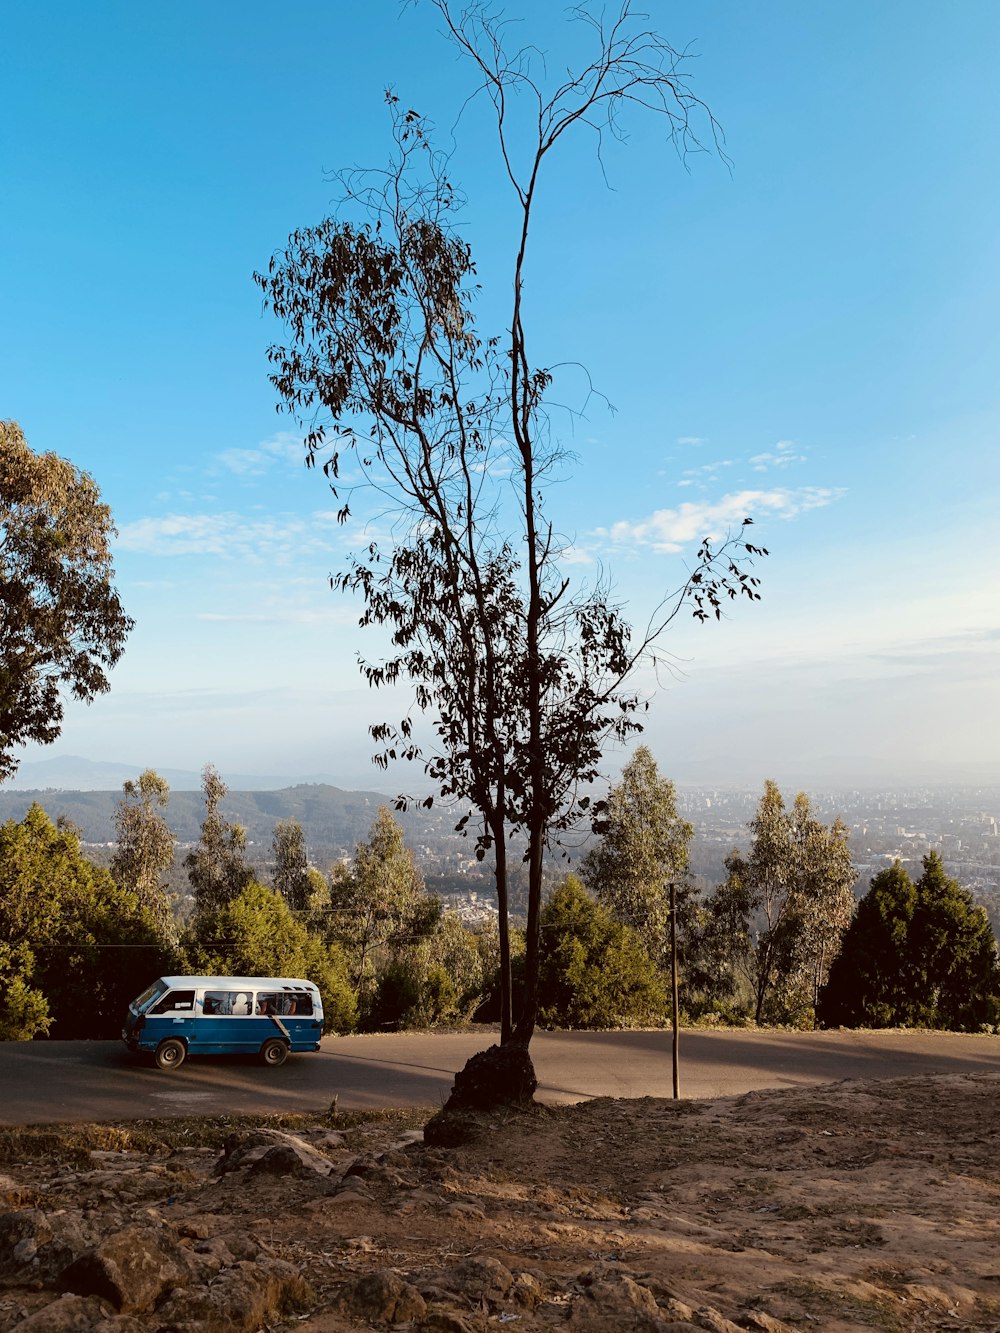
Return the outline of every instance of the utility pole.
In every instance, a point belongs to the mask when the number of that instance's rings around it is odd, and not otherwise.
[[[670,898],[672,1011],[673,1038],[672,1045],[673,1099],[680,1099],[679,1081],[679,993],[678,988],[676,884],[673,880],[669,886]]]

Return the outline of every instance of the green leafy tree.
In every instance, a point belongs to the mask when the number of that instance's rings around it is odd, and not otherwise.
[[[846,826],[838,819],[829,828],[813,817],[807,796],[799,792],[791,811],[786,810],[779,787],[768,779],[751,827],[750,853],[733,852],[726,860],[727,878],[716,890],[709,904],[714,935],[735,973],[750,987],[755,1022],[801,1022],[810,1015],[853,912],[855,872],[850,853]]]
[[[254,976],[296,976],[314,981],[322,994],[327,1029],[343,1032],[353,1030],[356,1017],[354,994],[347,975],[347,963],[340,949],[309,933],[304,924],[296,919],[282,894],[251,880],[237,895],[216,907],[200,913],[192,925],[187,945],[191,965],[203,973]]]
[[[946,874],[940,855],[932,851],[923,861],[923,874],[915,885],[899,862],[875,876],[844,939],[820,998],[818,1014],[822,1022],[832,1026],[863,1027],[919,1026],[972,1031],[1000,1021],[1000,972],[996,941],[984,910],[974,904],[971,894]]]
[[[32,985],[36,964],[35,956],[24,942],[14,946],[0,941],[0,1040],[28,1040],[47,1033],[52,1023],[48,1002],[40,990]]]
[[[316,886],[315,881],[310,875],[303,829],[298,820],[290,818],[276,822],[273,835],[272,854],[274,859],[273,886],[284,898],[293,912],[300,913],[308,910],[312,893]]]
[[[540,978],[540,1021],[547,1027],[606,1029],[662,1022],[666,999],[659,975],[637,932],[620,922],[607,908],[593,899],[575,876],[569,874],[552,894],[542,913],[543,948]]]
[[[123,784],[123,796],[113,816],[117,837],[117,846],[110,865],[111,874],[118,884],[133,891],[167,936],[174,932],[174,918],[163,880],[173,863],[175,838],[161,810],[167,806],[170,785],[152,769],[146,769],[136,781],[128,780]]]
[[[133,892],[117,884],[108,871],[94,866],[83,856],[75,832],[55,826],[38,804],[32,806],[21,822],[9,821],[0,828],[0,1018],[9,1036],[31,1036],[44,1031],[57,1038],[95,1038],[118,1035],[126,1004],[157,975],[172,968],[176,959],[155,918]]]
[[[184,864],[195,895],[197,911],[213,911],[235,898],[253,880],[253,873],[246,862],[246,831],[241,825],[225,820],[219,806],[229,790],[214,767],[209,764],[203,769],[202,782],[205,810],[198,843],[185,857]]]
[[[371,1027],[427,1028],[468,1021],[483,998],[483,961],[474,935],[466,929],[456,913],[446,912],[441,917],[433,933],[399,952],[380,974],[371,1019]]]
[[[335,866],[330,878],[330,930],[347,950],[362,1023],[370,1019],[379,974],[408,948],[435,930],[440,912],[439,900],[427,894],[412,852],[405,845],[402,829],[385,805],[379,809],[366,841],[358,844],[351,864]]]
[[[18,764],[11,751],[29,741],[48,745],[59,736],[63,715],[62,692],[86,703],[110,688],[107,672],[119,660],[133,622],[124,612],[113,583],[114,571],[110,542],[115,533],[110,509],[102,503],[95,480],[53,453],[34,454],[16,422],[0,420],[0,780],[12,776]]]
[[[738,536],[717,549],[706,541],[684,586],[664,600],[647,633],[637,641],[603,588],[573,593],[559,565],[562,551],[544,507],[545,483],[562,460],[549,428],[546,399],[554,374],[531,361],[524,306],[526,262],[540,184],[556,147],[584,130],[617,134],[620,116],[632,110],[659,113],[670,136],[685,149],[696,143],[693,122],[700,112],[713,138],[716,124],[679,71],[682,56],[634,15],[628,0],[609,24],[577,10],[594,37],[594,58],[548,91],[533,77],[533,48],[505,51],[503,21],[478,4],[457,10],[448,0],[433,0],[446,30],[493,104],[500,157],[514,200],[512,301],[504,335],[479,335],[473,313],[476,271],[470,248],[452,222],[457,197],[420,117],[389,98],[397,153],[385,173],[343,177],[344,205],[336,217],[293,233],[286,248],[257,279],[266,303],[289,330],[289,344],[269,351],[281,404],[308,428],[309,461],[327,453],[324,469],[334,488],[346,454],[397,518],[391,552],[372,544],[333,579],[334,586],[361,594],[364,623],[388,627],[395,655],[361,667],[372,685],[410,682],[417,706],[433,714],[434,741],[425,748],[415,740],[411,718],[372,728],[384,762],[398,757],[421,760],[443,796],[467,799],[473,805],[478,855],[493,854],[500,919],[501,1041],[527,1047],[536,1020],[544,854],[551,841],[588,813],[585,786],[599,771],[604,743],[637,729],[638,695],[629,683],[639,658],[656,657],[658,641],[684,602],[702,619],[719,614],[726,598],[757,598],[756,579],[737,564],[763,552]],[[513,829],[527,839],[528,894],[524,978],[519,1014],[512,1014],[507,839]],[[512,124],[520,107],[530,108],[523,124]]]
[[[639,746],[622,772],[620,783],[610,789],[602,822],[603,834],[600,842],[584,857],[579,874],[585,886],[622,921],[638,932],[655,962],[663,969],[669,962],[669,883],[679,883],[681,905],[690,896],[684,891],[693,826],[677,814],[674,783],[660,777],[654,757],[646,746]]]

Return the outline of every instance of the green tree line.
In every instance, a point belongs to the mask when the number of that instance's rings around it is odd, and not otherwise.
[[[293,818],[277,821],[267,872],[248,864],[245,832],[225,811],[227,787],[210,765],[203,773],[203,820],[199,839],[182,860],[196,907],[182,922],[165,887],[176,849],[165,815],[170,788],[152,769],[125,783],[115,819],[118,840],[108,870],[88,862],[74,828],[56,825],[38,805],[0,827],[0,1039],[108,1037],[117,1035],[127,1002],[160,974],[299,975],[315,980],[323,995],[329,1030],[342,1032],[500,1021],[502,956],[496,921],[472,930],[428,891],[399,824],[383,806],[353,856],[322,871],[310,863],[302,828]],[[915,884],[899,863],[875,876],[860,903],[853,898],[854,873],[843,823],[822,824],[801,792],[788,808],[777,785],[767,781],[750,829],[749,849],[729,855],[725,879],[707,894],[693,891],[687,872],[693,828],[678,815],[673,784],[660,776],[649,749],[639,747],[609,794],[602,835],[578,867],[549,890],[540,918],[539,1022],[548,1027],[658,1026],[668,1018],[671,967],[669,889],[675,887],[680,1004],[688,1021],[880,1027],[914,1025],[975,1031],[1000,1025],[1000,975],[996,941],[985,913],[932,852]],[[510,943],[512,986],[524,985],[525,935],[515,926]]]

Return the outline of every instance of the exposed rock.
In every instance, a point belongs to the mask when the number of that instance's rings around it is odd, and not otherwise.
[[[262,1130],[250,1132],[239,1132],[229,1135],[223,1144],[223,1154],[214,1167],[215,1175],[222,1175],[243,1168],[280,1175],[308,1175],[312,1173],[327,1177],[333,1169],[332,1163],[315,1148],[297,1136],[274,1130]]]
[[[791,1326],[764,1311],[751,1311],[740,1316],[737,1327],[741,1329],[759,1330],[763,1333],[795,1333]]]
[[[417,1326],[417,1333],[483,1333],[492,1326],[481,1316],[459,1314],[452,1311],[434,1311]]]
[[[474,1257],[465,1260],[453,1268],[439,1275],[441,1285],[472,1302],[496,1304],[502,1301],[512,1286],[514,1278],[510,1270],[497,1260],[489,1257]]]
[[[581,1281],[581,1294],[572,1306],[569,1319],[569,1327],[582,1333],[602,1333],[612,1328],[618,1333],[661,1333],[668,1325],[651,1291],[627,1275],[611,1271],[601,1271],[597,1274],[586,1274]]]
[[[18,1329],[33,1333],[90,1333],[98,1322],[104,1322],[105,1309],[100,1300],[94,1297],[82,1297],[74,1295],[66,1295],[32,1314],[17,1324]]]
[[[293,1314],[307,1307],[314,1299],[312,1291],[292,1264],[279,1260],[265,1258],[255,1262],[240,1262],[223,1272],[210,1285],[174,1291],[157,1310],[157,1327],[173,1333],[253,1333],[277,1317]]]
[[[360,1316],[366,1320],[381,1323],[401,1323],[421,1318],[427,1313],[426,1301],[417,1289],[391,1270],[382,1269],[359,1278],[343,1290],[338,1302],[340,1308]]]
[[[189,1278],[190,1266],[182,1250],[163,1231],[147,1227],[131,1227],[110,1235],[73,1261],[60,1275],[60,1286],[81,1296],[95,1295],[108,1301],[118,1310],[127,1313],[141,1313],[151,1310],[163,1295]]]
[[[0,1275],[12,1274],[36,1257],[38,1249],[51,1239],[52,1233],[44,1214],[39,1209],[27,1209],[0,1214]]]

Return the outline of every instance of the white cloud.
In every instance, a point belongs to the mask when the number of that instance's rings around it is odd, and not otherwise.
[[[299,557],[305,552],[329,552],[335,547],[326,535],[330,526],[324,513],[301,517],[285,516],[249,519],[238,511],[214,514],[178,514],[136,520],[121,527],[116,545],[122,551],[160,557],[213,556],[223,560],[268,561],[279,563]]]
[[[806,455],[798,451],[798,447],[794,441],[788,440],[781,440],[776,443],[773,452],[765,452],[751,456],[749,461],[754,471],[763,472],[771,468],[779,468],[806,462]]]
[[[748,516],[789,520],[804,512],[831,504],[844,493],[843,489],[809,487],[796,489],[744,490],[710,503],[683,503],[675,508],[658,510],[647,518],[635,522],[624,520],[596,531],[596,535],[618,547],[632,546],[673,553],[704,537],[718,539]]]
[[[681,436],[677,438],[677,444],[687,446],[699,446],[707,442],[703,437],[691,436]]]
[[[260,443],[254,448],[235,448],[226,450],[216,456],[216,462],[228,471],[241,476],[262,476],[277,465],[287,468],[291,464],[304,467],[305,451],[302,438],[291,432],[283,431]]]
[[[703,478],[707,480],[715,480],[719,470],[736,466],[738,461],[734,459],[724,459],[704,464],[696,468],[684,469],[683,477],[692,479]]]

